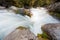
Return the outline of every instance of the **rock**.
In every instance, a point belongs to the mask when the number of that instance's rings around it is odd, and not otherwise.
[[[30,11],[30,9],[20,8],[19,7],[17,11],[16,9],[16,14],[21,14],[23,16],[27,15],[27,16],[31,17],[32,15]]]
[[[51,4],[48,8],[49,11],[60,12],[60,2],[56,2],[58,3]]]
[[[32,16],[31,10],[29,9],[23,9],[25,10],[25,14],[30,17]]]
[[[21,28],[18,28],[14,31],[4,38],[4,40],[37,40],[37,37],[28,29],[23,27],[19,27]]]
[[[51,4],[48,8],[49,13],[55,18],[59,20],[60,20],[60,2],[55,3]]]
[[[0,5],[0,9],[5,9],[5,7],[1,6]]]
[[[60,22],[59,24],[57,23],[55,24],[47,24],[42,27],[43,32],[44,32],[48,35],[50,40],[60,40]]]
[[[19,8],[16,10],[15,11],[16,14],[21,14],[23,16],[27,15],[25,13],[25,12],[24,8]]]
[[[13,10],[17,10],[18,8],[14,6],[10,6],[12,7],[9,7],[9,9]]]

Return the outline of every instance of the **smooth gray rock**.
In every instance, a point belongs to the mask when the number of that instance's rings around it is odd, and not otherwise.
[[[50,38],[50,40],[60,40],[60,23],[58,24],[59,23],[54,24],[50,23],[52,24],[47,24],[42,27],[42,29]]]
[[[24,29],[17,29],[4,38],[4,40],[37,40],[37,38],[30,30],[25,28],[26,29],[22,28]]]

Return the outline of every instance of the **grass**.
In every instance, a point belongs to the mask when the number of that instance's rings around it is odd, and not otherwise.
[[[50,40],[48,38],[48,35],[47,34],[43,32],[42,34],[37,34],[38,39],[46,40]]]
[[[28,28],[21,26],[20,26],[16,29],[18,29],[23,30]]]

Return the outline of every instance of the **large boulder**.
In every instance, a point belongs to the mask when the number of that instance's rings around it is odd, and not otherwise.
[[[49,11],[60,12],[60,2],[56,2],[58,3],[51,4],[48,8]]]
[[[4,38],[4,40],[37,40],[37,38],[29,29],[22,27],[17,28],[15,31],[14,31]]]
[[[60,40],[60,22],[59,24],[57,23],[55,24],[47,24],[42,27],[43,32],[44,32],[48,35],[50,40]]]
[[[55,2],[57,3],[54,3],[47,7],[47,8],[52,16],[58,19],[59,21],[60,19],[60,2]]]
[[[19,7],[16,11],[15,10],[16,14],[21,14],[23,16],[27,15],[27,16],[31,17],[32,15],[30,11],[30,9],[20,8]]]

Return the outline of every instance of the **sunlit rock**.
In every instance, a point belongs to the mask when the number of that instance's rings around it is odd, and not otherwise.
[[[52,24],[47,24],[42,27],[43,32],[44,32],[48,35],[50,40],[60,40],[60,23],[53,24],[51,23]]]
[[[18,27],[17,29],[4,38],[4,40],[37,40],[37,37],[28,29],[24,27]]]

